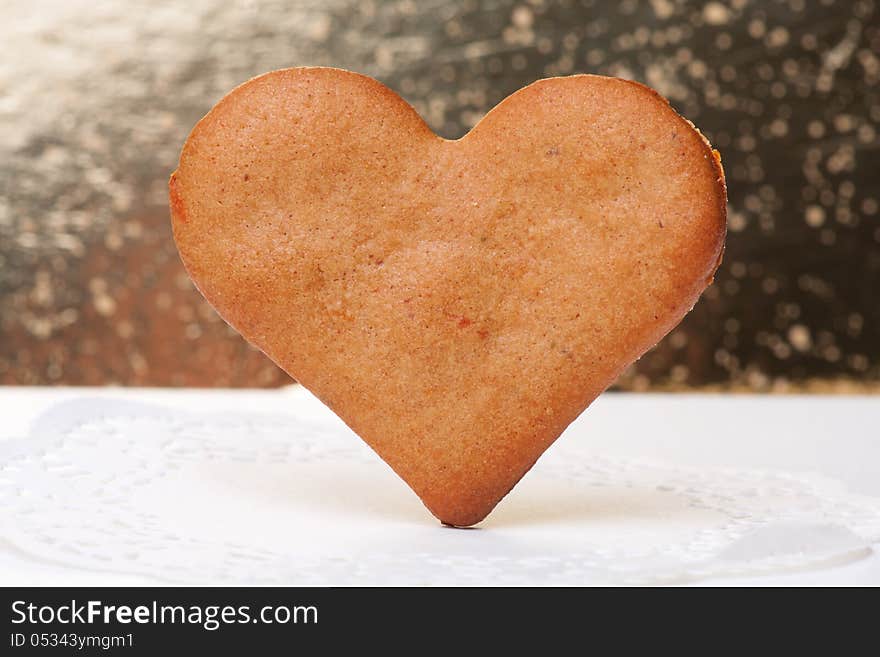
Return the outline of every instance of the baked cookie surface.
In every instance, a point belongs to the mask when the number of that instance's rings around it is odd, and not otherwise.
[[[670,331],[693,306],[720,263],[726,228],[724,177],[718,160],[705,139],[650,88],[618,79],[584,75],[538,81],[505,99],[462,139],[451,141],[436,136],[406,102],[374,79],[337,69],[301,68],[272,72],[245,83],[223,98],[192,131],[170,182],[173,233],[184,264],[200,291],[226,321],[337,413],[413,488],[431,512],[444,523],[465,527],[481,521],[563,431],[629,365]]]

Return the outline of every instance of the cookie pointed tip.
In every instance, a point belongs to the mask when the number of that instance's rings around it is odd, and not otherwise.
[[[429,511],[446,527],[462,529],[471,528],[483,521],[493,510],[494,505],[487,508],[484,506],[477,507],[466,505],[451,505],[447,503],[442,505],[436,505],[428,506]]]

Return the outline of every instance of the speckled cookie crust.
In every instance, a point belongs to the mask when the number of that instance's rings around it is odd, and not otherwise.
[[[724,178],[719,161],[704,138],[651,89],[619,79],[585,75],[541,80],[506,98],[461,140],[438,138],[404,100],[374,79],[338,69],[300,68],[270,72],[235,89],[198,123],[186,143],[170,183],[173,231],[184,265],[205,297],[232,326],[328,405],[408,483],[437,518],[450,525],[465,526],[480,522],[572,421],[632,362],[671,330],[693,306],[720,263],[726,227]]]

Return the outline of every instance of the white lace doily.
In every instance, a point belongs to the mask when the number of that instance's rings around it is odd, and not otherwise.
[[[36,558],[82,568],[144,575],[170,582],[221,584],[612,584],[679,583],[712,576],[760,574],[840,563],[867,555],[880,537],[880,499],[852,495],[831,480],[769,472],[686,468],[603,458],[601,454],[572,456],[564,436],[477,530],[442,528],[401,481],[330,412],[297,413],[303,394],[292,397],[290,415],[195,413],[110,399],[77,400],[57,404],[36,422],[29,436],[0,443],[0,537]]]

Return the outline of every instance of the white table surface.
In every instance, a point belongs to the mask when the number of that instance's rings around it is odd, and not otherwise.
[[[836,479],[854,493],[880,498],[880,397],[623,394],[607,392],[577,421],[589,431],[577,439],[590,441],[590,449],[621,456],[635,452],[652,461],[688,466],[764,468],[795,473],[816,473]],[[277,411],[288,406],[292,389],[257,391],[90,388],[18,388],[0,388],[0,440],[25,436],[33,419],[56,402],[80,397],[125,399],[208,412],[215,410]],[[162,585],[149,577],[86,571],[60,564],[38,561],[0,540],[0,586],[92,585],[101,586]],[[880,544],[874,544],[871,555],[844,565],[756,577],[703,580],[700,585],[880,585]]]

